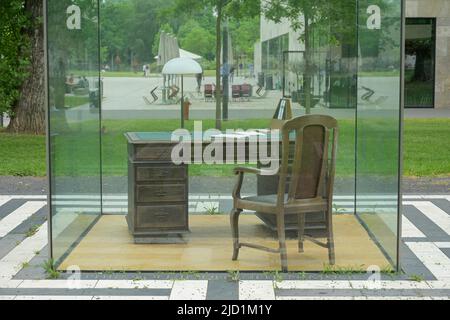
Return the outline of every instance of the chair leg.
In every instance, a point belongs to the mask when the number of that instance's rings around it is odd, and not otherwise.
[[[288,272],[288,265],[287,250],[286,243],[285,228],[285,224],[284,213],[278,213],[277,216],[277,230],[279,241],[279,247],[281,263],[282,268],[282,272]]]
[[[334,237],[333,226],[332,209],[330,208],[328,214],[327,212],[328,218],[328,227],[327,225],[328,231],[328,235],[327,242],[329,257],[329,264],[331,265],[335,265],[335,250]]]
[[[299,214],[298,217],[298,247],[299,253],[303,253],[304,251],[304,240],[305,226],[305,222],[306,218],[305,214]]]
[[[239,238],[239,217],[242,211],[241,209],[232,208],[234,209],[231,212],[230,219],[232,232],[233,244],[233,253],[232,260],[235,261],[238,259],[239,251],[240,247]]]

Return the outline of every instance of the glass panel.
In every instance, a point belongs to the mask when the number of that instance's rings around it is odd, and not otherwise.
[[[99,124],[101,86],[99,82],[98,43],[98,6],[96,1],[84,1],[76,5],[71,0],[47,0],[48,73],[50,153],[51,199],[53,259],[57,265],[73,248],[101,213],[100,145]]]
[[[414,108],[421,107],[434,107],[435,77],[435,50],[436,46],[435,23],[436,19],[416,18],[410,18],[406,20],[406,33],[405,86],[405,106]]]
[[[371,235],[395,265],[397,261],[397,245],[399,178],[400,99],[401,85],[401,28],[402,14],[401,1],[382,0],[374,1],[359,1],[359,47],[360,54],[358,84],[357,145],[357,214]]]
[[[397,211],[400,68],[400,5],[390,0],[320,2],[320,4],[287,1],[289,17],[269,17],[258,11],[254,16],[223,19],[220,31],[220,59],[216,50],[216,8],[206,5],[189,12],[174,7],[182,1],[140,0],[102,1],[100,5],[100,45],[98,37],[97,3],[81,7],[81,29],[59,31],[66,22],[66,1],[50,1],[49,22],[50,128],[52,143],[52,188],[55,256],[59,259],[80,237],[87,242],[101,243],[105,252],[93,252],[80,245],[65,259],[63,266],[80,265],[83,270],[103,270],[182,271],[269,270],[280,269],[279,258],[256,251],[243,249],[238,262],[231,260],[233,246],[228,215],[232,208],[236,166],[258,167],[279,166],[279,142],[272,145],[236,144],[257,137],[267,137],[268,129],[280,129],[287,120],[307,114],[330,115],[337,119],[340,133],[332,209],[338,267],[361,268],[376,264],[382,267],[388,263],[379,246],[395,261]],[[288,254],[291,270],[320,271],[330,262],[326,249],[307,244],[308,255],[298,253],[299,215],[286,215]],[[324,131],[314,126],[303,136],[309,143],[302,155],[308,165],[301,170],[303,191],[293,190],[296,196],[325,193],[317,180],[321,167]],[[253,243],[277,246],[276,214],[242,214],[242,237]],[[246,174],[240,196],[257,196],[259,201],[273,201],[279,189],[279,174],[259,175]],[[327,238],[327,210],[307,213],[306,233]],[[184,164],[179,164],[172,140],[174,132],[183,127],[185,139],[204,139],[201,145],[189,143]],[[164,72],[170,60],[189,57],[181,64],[203,68],[183,75]],[[211,139],[226,139],[215,149],[209,148]],[[84,103],[68,108],[75,98],[85,98]],[[256,154],[274,161],[266,164],[254,158]],[[372,16],[376,18],[380,8],[380,26]],[[235,131],[249,130],[246,136]]]

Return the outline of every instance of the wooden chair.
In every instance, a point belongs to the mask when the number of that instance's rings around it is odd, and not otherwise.
[[[268,94],[268,90],[265,89],[265,87],[259,86],[256,91],[256,93],[259,99],[260,98],[266,98]]]
[[[282,140],[282,148],[281,165],[276,173],[279,177],[278,193],[273,195],[242,198],[240,193],[245,173],[264,175],[274,174],[263,169],[249,168],[235,168],[235,174],[239,176],[233,194],[234,207],[231,213],[231,223],[233,242],[233,260],[237,260],[240,248],[247,247],[280,254],[282,270],[287,272],[288,268],[285,228],[285,215],[298,215],[298,246],[299,252],[303,252],[304,240],[309,240],[316,244],[328,249],[330,265],[335,265],[335,259],[332,216],[332,206],[336,156],[338,137],[338,125],[336,120],[329,116],[311,115],[296,118],[285,123],[281,130]],[[255,244],[243,243],[239,241],[239,217],[243,210],[247,210],[276,215],[279,249],[268,248]],[[325,226],[327,243],[320,242],[315,238],[305,234],[305,214],[324,211],[326,217]]]
[[[248,101],[250,101],[252,89],[251,85],[247,84],[243,84],[241,87],[241,93],[242,99],[244,99]]]
[[[174,85],[173,84],[170,88],[171,92],[168,97],[169,101],[171,99],[175,99],[180,91],[180,88],[178,86]]]
[[[241,86],[239,85],[232,85],[232,97],[233,101],[237,101],[241,99]]]
[[[150,93],[153,99],[152,103],[156,103],[154,102],[158,101],[159,97],[155,94],[157,93],[155,93],[158,88],[158,86],[156,86]]]
[[[156,87],[152,90],[150,91],[150,95],[151,95],[153,100],[151,101],[145,96],[143,96],[143,98],[144,100],[147,105],[151,105],[155,103],[160,98],[155,94],[157,93],[155,93],[158,88],[158,86]]]
[[[204,87],[204,95],[205,101],[210,101],[214,99],[214,85],[210,84],[206,84]]]

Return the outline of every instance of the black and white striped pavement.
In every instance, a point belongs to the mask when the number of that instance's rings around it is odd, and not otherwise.
[[[402,263],[405,273],[396,276],[372,274],[347,275],[309,274],[242,274],[235,278],[227,274],[210,274],[116,273],[112,274],[72,273],[63,274],[59,280],[47,280],[42,266],[47,259],[47,208],[46,197],[41,195],[9,195],[0,197],[0,299],[173,299],[178,300],[201,299],[221,299],[225,300],[248,299],[448,299],[450,295],[450,195],[406,195],[404,199]],[[199,213],[215,208],[221,212],[229,211],[230,201],[229,196],[213,195],[199,195],[190,197],[190,211]],[[66,206],[70,204],[78,210],[89,210],[99,202],[95,197],[66,196],[54,199],[56,205]],[[113,214],[125,212],[126,199],[124,195],[107,197],[103,208]],[[352,197],[336,197],[338,211],[343,212],[353,210]],[[388,199],[369,198],[361,202],[369,207],[377,205],[377,200],[389,205]]]

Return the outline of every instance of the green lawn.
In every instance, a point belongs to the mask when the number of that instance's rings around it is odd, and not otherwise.
[[[405,121],[404,156],[404,174],[407,176],[450,176],[450,149],[449,145],[450,129],[450,119],[415,119]]]
[[[19,135],[13,135],[4,133],[0,130],[0,176],[4,175],[21,176],[44,176],[46,173],[46,148],[45,137],[41,136]]]
[[[89,96],[65,96],[65,106],[68,108],[72,108],[84,105],[89,104]]]
[[[405,123],[404,172],[406,176],[450,176],[450,149],[447,145],[447,141],[450,136],[450,119],[428,119],[424,120],[408,119]],[[100,154],[96,147],[98,140],[96,133],[97,127],[92,123],[84,123],[68,128],[72,132],[84,132],[75,138],[62,135],[55,138],[55,147],[56,153],[55,166],[60,174],[89,175],[100,170],[98,163]],[[46,175],[45,146],[45,137],[41,136],[19,135],[13,135],[0,131],[0,175],[27,176],[42,176]],[[103,137],[103,170],[106,175],[126,175],[126,142],[123,136],[123,132],[130,131],[169,131],[178,127],[178,120],[155,121],[151,120],[144,120],[122,121],[104,121],[106,131]],[[381,174],[390,172],[393,168],[379,165],[387,155],[377,152],[378,148],[383,148],[381,144],[389,144],[389,140],[395,141],[395,138],[383,133],[383,122],[364,133],[373,137],[366,146],[364,164],[364,170],[369,172],[372,170]],[[340,124],[341,130],[337,174],[342,176],[353,175],[354,171],[354,122],[349,120],[342,120]],[[230,174],[232,165],[216,166],[197,165],[190,168],[190,175],[212,175],[221,176]],[[249,121],[229,121],[225,127],[246,129],[253,128],[263,128],[268,126],[268,120],[253,120]],[[214,126],[213,121],[204,121],[204,130]],[[192,129],[192,122],[188,122],[188,128]]]
[[[109,71],[107,72],[103,72],[102,71],[101,76],[107,78],[143,78],[143,72],[139,71],[140,72],[126,71]],[[90,71],[71,70],[73,71],[70,71],[71,74],[88,76],[91,77],[98,77],[98,72]],[[215,77],[217,71],[213,70],[204,70],[204,76],[211,77]],[[149,76],[152,78],[160,78],[162,77],[160,73],[153,73]]]

